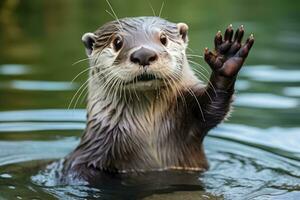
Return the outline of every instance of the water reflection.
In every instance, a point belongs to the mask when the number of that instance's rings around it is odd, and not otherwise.
[[[79,140],[73,137],[69,137],[60,140],[54,141],[0,141],[0,145],[1,149],[0,154],[0,166],[5,166],[9,164],[14,164],[23,162],[27,161],[42,160],[57,159],[63,157],[68,153],[78,144]]]
[[[6,82],[2,82],[0,88],[7,89],[25,90],[40,91],[61,91],[74,90],[78,88],[78,84],[74,83],[72,84],[69,82],[61,82],[55,81],[57,82],[51,81],[42,81],[32,80],[28,81],[22,80],[13,80],[15,81]]]
[[[237,80],[236,84],[235,85],[235,89],[239,91],[243,90],[247,90],[250,89],[251,85],[250,81],[244,80]]]
[[[300,87],[287,87],[283,89],[283,94],[289,96],[300,97]]]
[[[294,194],[299,196],[299,177],[299,162],[286,163],[291,160],[277,156],[254,147],[244,146],[241,148],[241,144],[229,142],[224,142],[218,139],[208,140],[205,146],[215,146],[208,152],[211,162],[211,169],[200,178],[204,183],[206,185],[207,191],[217,194],[223,194],[226,199],[260,199],[277,197],[283,199],[288,192],[296,190]],[[219,153],[215,155],[214,150]],[[298,165],[293,166],[294,163],[298,163]]]
[[[281,96],[272,94],[262,93],[243,93],[238,95],[234,103],[234,104],[238,106],[249,107],[259,108],[274,109],[286,109],[297,108],[299,105],[299,100],[294,98]]]
[[[32,72],[30,68],[29,67],[29,66],[17,64],[7,64],[3,65],[0,65],[0,75],[19,75],[28,74]]]
[[[31,131],[50,130],[81,130],[85,128],[85,123],[80,123],[64,122],[58,123],[60,122],[51,122],[53,123],[47,122],[44,123],[40,122],[25,122],[19,123],[13,122],[11,123],[1,123],[0,126],[0,132],[24,132]]]
[[[212,136],[230,140],[236,141],[243,144],[257,147],[276,154],[295,159],[296,160],[300,160],[300,153],[299,146],[300,136],[299,131],[300,133],[300,128],[288,128],[272,127],[265,129],[254,127],[238,124],[230,124],[226,123],[228,124],[224,124],[218,128],[213,130],[210,134]],[[282,141],[282,134],[284,131],[285,137]],[[299,165],[300,168],[300,162]],[[299,173],[300,176],[300,170]]]
[[[86,111],[82,109],[73,110],[55,109],[51,110],[38,110],[16,111],[10,111],[0,112],[0,132],[24,132],[35,131],[56,130],[83,130],[85,127],[85,119]]]
[[[53,121],[74,121],[85,122],[85,117],[86,113],[85,109],[68,110],[64,109],[41,109],[39,110],[34,110],[4,111],[0,112],[0,122],[5,122],[26,121],[44,121],[48,122]]]
[[[274,66],[268,66],[262,65],[264,66],[252,66],[246,67],[242,70],[241,75],[249,78],[256,81],[269,82],[300,82],[300,70],[290,69],[286,69],[278,68]]]

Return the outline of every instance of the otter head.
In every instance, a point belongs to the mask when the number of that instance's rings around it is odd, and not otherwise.
[[[111,92],[115,92],[120,89],[126,90],[143,91],[155,90],[175,84],[181,80],[184,68],[188,66],[185,52],[187,47],[188,39],[187,35],[188,27],[185,23],[180,23],[176,24],[157,17],[139,17],[135,18],[126,18],[110,22],[101,27],[93,33],[87,33],[83,35],[82,39],[86,48],[86,52],[89,58],[91,71],[90,76],[90,80],[92,84]]]

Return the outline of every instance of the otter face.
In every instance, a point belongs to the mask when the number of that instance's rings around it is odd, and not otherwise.
[[[188,26],[183,23],[175,24],[157,17],[139,17],[135,18],[126,18],[115,21],[109,22],[93,33],[87,33],[83,35],[82,39],[86,48],[87,55],[89,56],[91,68],[91,81],[98,82],[101,87],[107,87],[111,90],[111,87],[120,88],[140,90],[153,90],[179,82],[182,77],[183,68],[187,66],[185,63],[187,61],[185,53],[188,41],[187,34]]]

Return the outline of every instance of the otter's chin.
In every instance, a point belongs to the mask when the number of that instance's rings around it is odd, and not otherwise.
[[[125,87],[126,89],[133,90],[143,91],[156,90],[164,86],[163,81],[164,80],[159,79],[155,79],[153,80],[143,81],[139,81],[128,83]]]

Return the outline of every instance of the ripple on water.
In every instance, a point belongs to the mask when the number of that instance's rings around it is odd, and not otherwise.
[[[72,110],[62,109],[42,109],[38,110],[32,110],[4,111],[0,111],[0,122],[4,122],[29,121],[44,121],[49,122],[56,121],[74,121],[85,122],[86,118],[86,110],[84,109],[76,109]]]
[[[240,90],[248,90],[251,86],[251,85],[250,81],[244,80],[237,80],[235,85],[235,89]]]
[[[205,144],[207,149],[211,167],[209,171],[205,172],[200,178],[206,187],[206,191],[210,192],[214,194],[219,194],[225,197],[225,199],[249,199],[266,197],[268,199],[272,197],[278,197],[278,199],[284,199],[286,193],[294,191],[299,195],[299,172],[299,162],[293,161],[290,159],[275,155],[255,147],[247,146],[235,142],[225,141],[222,139],[207,137]]]
[[[287,87],[283,89],[283,94],[288,95],[286,96],[300,97],[300,87]]]
[[[13,81],[2,82],[0,87],[3,89],[25,90],[32,91],[61,91],[74,90],[79,87],[77,83],[53,81],[32,80],[11,80]]]
[[[15,111],[6,111],[0,112],[0,132],[26,132],[30,131],[59,130],[83,130],[86,125],[85,120],[86,111],[83,109],[70,110],[62,109],[54,109],[50,110],[44,109],[46,110],[37,110]]]
[[[260,129],[253,127],[231,124],[224,124],[210,132],[211,136],[206,138],[205,145],[211,167],[209,171],[200,176],[200,183],[204,183],[205,187],[205,195],[211,195],[215,200],[217,196],[223,196],[228,199],[240,198],[244,196],[250,197],[276,195],[280,197],[287,191],[297,190],[300,163],[287,157],[296,156],[292,158],[300,159],[298,147],[297,143],[300,139],[298,135],[299,128],[295,128],[287,129],[274,127],[269,129]],[[0,166],[11,164],[19,165],[25,161],[58,159],[63,157],[74,148],[78,143],[78,139],[72,137],[63,139],[51,141],[18,141],[10,142],[4,141],[0,142],[0,148],[4,150],[0,152]],[[31,180],[46,192],[62,199],[71,198],[86,198],[107,196],[121,191],[113,187],[107,189],[107,187],[96,189],[82,185],[70,186],[56,186],[55,181],[51,180],[51,174],[41,174],[36,171]],[[185,196],[201,196],[201,193],[195,193],[191,191],[185,194]],[[286,137],[292,139],[285,141],[279,138],[284,130]],[[123,186],[134,193],[137,192],[130,186]],[[145,194],[150,191],[144,190]],[[170,184],[170,188],[175,187]],[[186,186],[187,190],[191,186]],[[136,184],[132,181],[131,185]]]
[[[0,173],[0,178],[12,178],[12,175],[5,173],[1,174]]]
[[[65,138],[60,140],[50,141],[0,141],[0,166],[28,161],[41,160],[56,159],[64,157],[68,153],[77,145],[79,141],[73,137],[68,137],[70,138]]]
[[[25,65],[17,64],[3,64],[5,65],[0,65],[0,75],[19,75],[28,74],[32,72],[29,66]]]
[[[300,46],[300,36],[299,32],[296,32],[288,30],[282,30],[280,33],[280,35],[278,35],[277,40],[281,42],[282,44],[286,45],[291,48],[299,48]]]
[[[65,122],[44,122],[46,123],[40,122],[12,122],[8,123],[0,123],[0,132],[22,132],[35,131],[54,130],[82,130],[84,129],[86,125],[85,123]]]
[[[295,98],[281,96],[273,94],[261,93],[240,93],[236,98],[234,102],[234,105],[246,107],[260,108],[273,109],[288,109],[295,108],[299,106],[299,100]]]
[[[300,151],[299,147],[300,135],[300,127],[285,128],[277,127],[272,127],[265,129],[254,127],[238,124],[230,124],[226,123],[211,131],[209,135],[214,136],[233,141],[257,147],[265,150],[282,156],[291,158],[296,160],[300,160]],[[282,138],[284,133],[284,141]],[[299,175],[300,177],[300,170]]]
[[[250,66],[242,68],[240,75],[246,77],[256,81],[267,82],[299,82],[300,80],[300,70],[290,69],[285,69],[281,68],[281,69],[274,67],[276,66],[268,65],[256,65],[254,66]]]

